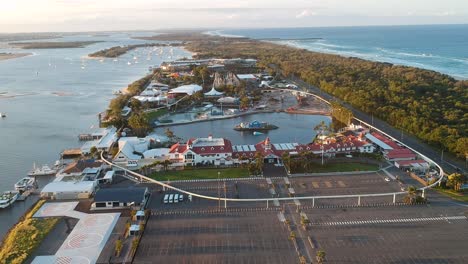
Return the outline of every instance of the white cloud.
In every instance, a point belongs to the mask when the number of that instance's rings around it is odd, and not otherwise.
[[[240,17],[240,15],[235,13],[234,14],[230,14],[225,17],[228,19],[236,19]]]
[[[446,11],[444,12],[436,13],[436,16],[453,16],[457,15],[456,12],[452,11]]]
[[[310,17],[308,16],[313,16],[317,15],[317,13],[308,9],[306,9],[296,15],[296,18],[300,19],[301,18]]]

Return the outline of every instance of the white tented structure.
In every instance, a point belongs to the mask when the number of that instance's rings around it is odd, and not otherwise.
[[[217,91],[214,87],[214,85],[211,90],[203,95],[206,95],[204,96],[211,97],[218,97],[223,95],[225,93]]]

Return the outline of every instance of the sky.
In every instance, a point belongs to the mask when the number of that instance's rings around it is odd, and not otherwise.
[[[309,27],[338,26],[388,25],[451,24],[468,24],[468,0],[239,0],[235,1],[227,0],[184,0],[180,1],[170,0],[18,0],[0,0],[0,32],[98,31],[113,30],[149,30],[173,28],[211,28],[215,29],[228,28]]]

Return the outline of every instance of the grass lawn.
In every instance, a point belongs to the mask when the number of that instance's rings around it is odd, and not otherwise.
[[[468,202],[468,194],[466,193],[462,193],[454,192],[453,190],[437,188],[435,188],[433,189],[439,192],[439,193],[444,194],[450,197],[455,200],[463,202]]]
[[[220,172],[220,178],[242,178],[249,177],[248,169],[244,168],[223,168],[219,169],[215,168],[199,168],[186,168],[185,170],[177,171],[157,172],[152,174],[150,177],[157,180],[164,181],[171,180],[169,181],[179,180],[202,179],[218,179],[218,172]]]
[[[150,112],[146,112],[145,115],[147,119],[150,123],[153,123],[156,119],[165,114],[168,113],[168,110],[165,108]]]
[[[37,246],[41,243],[44,238],[54,227],[60,218],[32,218],[35,212],[44,204],[45,200],[40,200],[31,211],[26,214],[23,220],[22,220],[12,228],[6,236],[0,249],[0,263],[2,264],[6,263],[19,264],[24,262],[31,254]]]
[[[306,171],[304,171],[303,167],[297,168],[300,170],[296,171],[292,171],[291,173],[320,173],[337,172],[341,172],[364,171],[375,171],[379,170],[379,166],[375,164],[357,163],[330,163],[322,166],[321,164],[317,164],[313,166]]]

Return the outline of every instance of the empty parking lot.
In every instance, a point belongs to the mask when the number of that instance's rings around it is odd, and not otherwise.
[[[156,261],[160,263],[296,263],[298,259],[292,243],[288,240],[289,232],[283,224],[278,220],[276,211],[263,211],[261,212],[242,212],[226,214],[222,213],[216,214],[164,215],[157,215],[150,218],[136,256],[134,263],[152,263]]]

